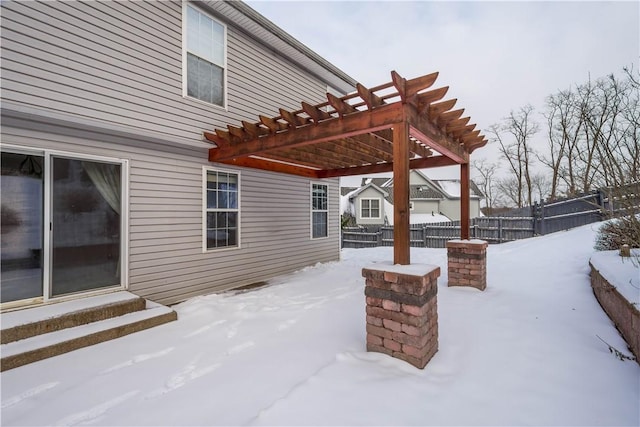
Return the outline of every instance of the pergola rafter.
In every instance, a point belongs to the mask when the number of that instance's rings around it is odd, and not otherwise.
[[[224,129],[204,132],[204,137],[217,145],[209,150],[209,161],[292,174],[318,179],[390,171],[394,172],[394,197],[396,245],[396,263],[408,264],[408,170],[416,168],[425,168],[461,164],[462,198],[462,238],[468,238],[469,200],[464,188],[468,189],[468,172],[469,155],[488,142],[475,125],[469,125],[470,117],[463,117],[464,109],[454,109],[457,99],[442,100],[448,91],[448,87],[433,88],[439,74],[434,73],[408,80],[392,70],[390,82],[371,88],[358,84],[354,93],[340,97],[327,93],[327,101],[317,104],[301,103],[301,109],[291,111],[280,107],[278,116],[270,117],[260,115],[257,122],[242,121],[240,126],[229,125]]]

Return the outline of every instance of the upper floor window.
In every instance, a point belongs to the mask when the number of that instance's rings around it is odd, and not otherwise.
[[[185,77],[186,95],[206,102],[225,107],[225,60],[226,30],[225,26],[194,6],[188,4],[185,6],[186,12],[186,24],[185,29],[186,39],[183,65],[186,69]]]
[[[380,199],[361,199],[361,218],[380,218]]]
[[[312,184],[311,204],[312,216],[312,238],[328,237],[328,186],[323,184]]]

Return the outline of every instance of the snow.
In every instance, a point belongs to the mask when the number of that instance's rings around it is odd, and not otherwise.
[[[452,180],[438,180],[437,183],[444,191],[452,197],[460,197],[461,193],[460,186],[460,182]]]
[[[619,251],[611,251],[597,252],[592,255],[590,262],[610,284],[616,288],[620,294],[632,304],[636,305],[640,304],[640,269],[637,260],[640,255],[640,251],[634,249],[633,258],[624,258],[619,255]]]
[[[369,265],[365,265],[364,268],[375,271],[379,271],[396,273],[415,276],[423,276],[430,273],[435,269],[439,268],[438,266],[429,264],[415,264],[407,265],[393,264],[390,262],[386,262],[381,262]]]
[[[343,196],[340,196],[340,215],[343,215],[345,212],[355,216],[355,212],[353,202],[349,199],[361,189],[357,188]]]
[[[418,214],[410,213],[410,223],[413,224],[438,223],[445,222],[452,222],[447,216],[440,214]]]
[[[6,329],[33,322],[36,322],[57,317],[65,313],[89,309],[97,306],[116,303],[139,298],[138,296],[127,292],[115,292],[113,293],[90,297],[75,299],[60,303],[41,306],[34,310],[19,310],[2,314],[2,328]]]
[[[449,242],[458,243],[478,244],[482,244],[486,243],[486,241],[479,239],[467,239],[463,240],[459,239],[451,239],[453,240],[449,240]]]
[[[179,321],[1,373],[1,425],[13,425],[295,425],[640,425],[640,366],[635,362],[618,360],[597,336],[629,355],[624,342],[593,296],[589,280],[589,261],[598,223],[565,232],[488,247],[488,289],[483,292],[468,288],[447,287],[446,249],[411,248],[412,262],[441,266],[438,291],[439,350],[423,371],[385,355],[365,352],[365,299],[361,267],[392,260],[392,247],[344,250],[341,262],[320,264],[271,281],[267,288],[199,297],[176,306]]]

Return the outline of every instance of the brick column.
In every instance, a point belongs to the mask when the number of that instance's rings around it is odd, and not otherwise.
[[[479,240],[451,240],[446,243],[448,254],[448,286],[462,286],[473,287],[483,291],[486,287],[486,250],[489,244],[485,241]]]
[[[438,349],[437,300],[437,279],[440,275],[440,267],[425,265],[387,265],[379,268],[364,268],[361,273],[366,279],[365,296],[366,294],[367,332],[367,351],[380,352],[405,361],[421,369],[425,367]]]

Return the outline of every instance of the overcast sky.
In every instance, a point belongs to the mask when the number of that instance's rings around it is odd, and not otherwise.
[[[451,86],[446,98],[458,98],[457,108],[463,108],[483,132],[510,112],[529,103],[542,112],[545,97],[574,84],[621,71],[622,67],[633,65],[637,71],[640,52],[640,2],[472,2],[321,1],[303,2],[247,1],[249,5],[313,50],[366,86],[371,87],[390,81],[390,71],[395,70],[401,75],[408,78],[440,71],[436,86]],[[477,150],[472,157],[497,160],[497,151],[490,147]]]

